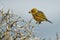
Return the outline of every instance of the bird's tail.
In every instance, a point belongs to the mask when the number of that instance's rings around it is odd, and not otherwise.
[[[45,20],[48,21],[49,23],[53,23],[49,20]]]

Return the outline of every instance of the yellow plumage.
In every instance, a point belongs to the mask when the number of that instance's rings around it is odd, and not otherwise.
[[[52,22],[48,20],[43,12],[38,10],[39,9],[34,8],[30,11],[29,12],[30,14],[31,12],[33,17],[37,22],[41,23],[43,21],[47,21],[51,23],[52,23]]]

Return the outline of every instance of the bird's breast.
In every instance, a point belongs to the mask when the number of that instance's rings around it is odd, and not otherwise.
[[[43,21],[42,18],[39,17],[35,15],[33,15],[33,18],[37,21]]]

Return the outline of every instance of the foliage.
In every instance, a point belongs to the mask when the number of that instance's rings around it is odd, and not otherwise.
[[[34,24],[33,26],[31,23],[32,19],[28,22],[27,22],[19,16],[18,15],[14,15],[12,12],[11,13],[9,9],[6,13],[2,10],[4,9],[0,10],[0,40],[35,40],[34,37],[35,37],[33,33]],[[38,39],[39,40],[36,36],[36,40]],[[33,39],[31,39],[32,36]]]

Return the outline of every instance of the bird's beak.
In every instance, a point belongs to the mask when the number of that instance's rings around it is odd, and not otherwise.
[[[28,12],[31,13],[31,11]]]

